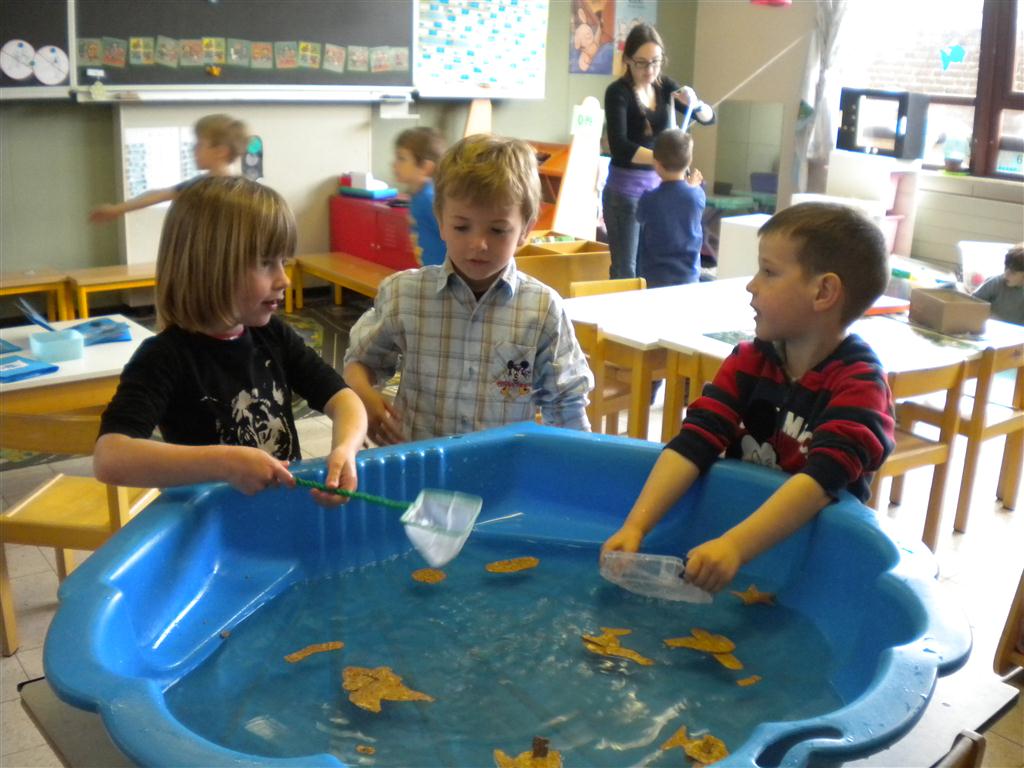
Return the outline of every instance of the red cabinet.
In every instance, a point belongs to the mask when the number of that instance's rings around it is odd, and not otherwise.
[[[330,250],[343,252],[396,269],[418,268],[411,241],[408,209],[403,207],[389,207],[386,203],[365,199],[335,195],[330,198]]]

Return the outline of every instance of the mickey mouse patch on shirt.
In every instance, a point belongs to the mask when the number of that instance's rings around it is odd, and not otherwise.
[[[502,396],[509,399],[514,399],[529,395],[532,389],[533,369],[529,360],[517,360],[513,359],[505,361],[504,369],[498,376],[495,383]]]

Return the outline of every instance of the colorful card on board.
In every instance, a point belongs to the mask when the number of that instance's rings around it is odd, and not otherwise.
[[[103,49],[102,40],[98,38],[82,38],[78,40],[78,67],[86,67],[101,66],[103,62]]]
[[[323,69],[339,73],[345,72],[346,50],[345,46],[339,46],[328,43],[325,46]]]
[[[298,58],[298,65],[303,68],[319,69],[321,61],[321,44],[317,42],[303,41],[299,41]]]
[[[296,42],[292,41],[278,41],[274,43],[274,59],[276,68],[281,69],[292,69],[298,67],[298,47]]]
[[[268,42],[253,41],[251,47],[251,67],[255,69],[272,69],[274,65],[274,57],[273,44]]]
[[[155,60],[157,64],[164,66],[175,68],[178,66],[179,50],[179,40],[161,35],[156,38]]]
[[[221,37],[202,37],[203,53],[203,63],[210,64],[216,65],[225,63],[225,38]]]
[[[369,49],[364,46],[348,46],[348,65],[349,71],[358,72],[367,72],[369,69]]]
[[[12,352],[18,351],[22,348],[4,339],[0,339],[0,354],[6,354]]]
[[[409,51],[408,47],[402,46],[400,47],[391,47],[389,52],[390,66],[391,70],[402,72],[409,70]]]
[[[232,38],[228,38],[227,45],[227,64],[230,66],[249,67],[251,58],[251,45],[249,41],[241,39]]]
[[[37,376],[45,375],[57,371],[59,366],[16,355],[8,355],[0,358],[0,383],[9,383]]]
[[[127,60],[127,42],[125,39],[110,37],[102,37],[103,57],[103,65],[118,68],[124,68]]]
[[[390,71],[391,64],[390,57],[391,48],[386,46],[372,47],[369,51],[370,59],[370,68],[373,73],[381,73]]]
[[[154,64],[155,59],[154,38],[150,37],[131,37],[129,40],[129,63],[133,66],[146,66]]]
[[[202,39],[183,39],[179,41],[179,63],[181,67],[197,67],[203,65],[203,46]]]

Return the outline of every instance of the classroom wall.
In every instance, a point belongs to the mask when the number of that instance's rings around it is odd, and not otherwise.
[[[569,74],[570,4],[565,0],[551,0],[548,26],[545,100],[499,101],[493,104],[493,129],[495,133],[546,142],[570,142],[569,132],[573,106],[588,96],[594,96],[603,104],[604,92],[608,85],[619,73],[609,75]],[[377,177],[392,181],[391,166],[394,139],[403,129],[417,125],[427,125],[439,129],[451,143],[462,137],[469,106],[464,102],[443,102],[432,100],[410,106],[410,110],[417,118],[398,120],[381,119],[377,107],[372,121],[372,170]],[[659,3],[657,28],[662,36],[670,62],[666,72],[681,83],[692,82],[694,67],[694,48],[698,4],[690,0]]]
[[[117,123],[119,144],[121,131],[129,127],[190,126],[205,114],[222,110],[245,122],[250,132],[261,137],[264,145],[264,182],[282,194],[294,211],[298,227],[297,253],[311,253],[329,251],[328,198],[337,188],[337,176],[344,170],[364,170],[370,153],[370,107],[365,105],[301,104],[278,105],[260,104],[143,105],[122,106]],[[160,205],[134,212],[125,217],[122,225],[125,229],[123,262],[146,262],[155,260],[163,220],[169,205]]]
[[[694,57],[694,85],[703,100],[714,104],[726,98],[754,102],[781,103],[783,111],[778,198],[780,207],[787,205],[792,191],[792,160],[797,112],[804,69],[815,21],[816,5],[812,2],[801,2],[779,7],[756,5],[746,2],[722,2],[718,0],[700,0],[697,7]],[[695,134],[694,165],[701,169],[710,188],[713,184],[718,146],[718,129],[712,125]],[[754,73],[786,48],[790,48],[759,73]]]
[[[118,240],[116,227],[97,228],[87,225],[87,217],[93,201],[111,200],[115,197],[113,126],[113,108],[109,106],[84,107],[68,103],[44,102],[2,103],[0,108],[0,271],[12,271],[47,265],[57,268],[74,268],[118,263]]]

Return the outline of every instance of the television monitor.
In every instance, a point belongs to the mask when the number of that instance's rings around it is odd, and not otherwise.
[[[905,159],[923,158],[925,143],[928,96],[902,91],[891,91],[843,87],[840,98],[841,120],[836,143],[837,148],[851,151],[882,155]]]

